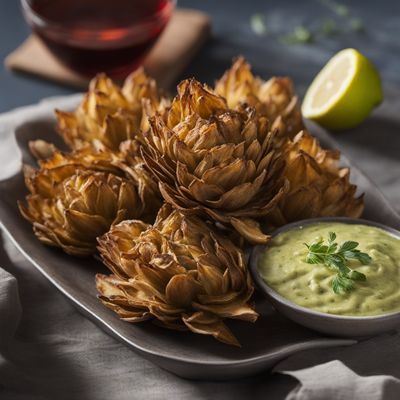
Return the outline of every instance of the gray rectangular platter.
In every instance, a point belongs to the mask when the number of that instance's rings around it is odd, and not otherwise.
[[[94,259],[81,259],[68,256],[58,250],[41,245],[34,236],[30,225],[21,217],[17,208],[17,200],[23,199],[26,193],[21,170],[22,163],[34,164],[27,147],[29,140],[40,138],[62,145],[54,130],[53,108],[72,109],[80,99],[77,95],[43,101],[37,105],[16,110],[0,117],[0,216],[1,226],[25,257],[83,313],[101,328],[132,349],[161,367],[183,377],[195,379],[230,379],[251,375],[271,367],[279,361],[300,350],[353,344],[352,340],[324,336],[295,324],[280,315],[263,299],[256,296],[256,307],[261,316],[255,324],[237,321],[227,322],[242,344],[241,348],[232,347],[218,342],[211,338],[186,332],[176,332],[160,328],[149,322],[138,324],[130,324],[119,320],[115,314],[103,306],[97,299],[94,278],[95,272],[106,272],[105,267]],[[349,161],[344,158],[343,163],[352,167],[352,181],[358,185],[361,192],[365,192],[366,207],[364,217],[400,229],[400,219],[373,183]],[[310,124],[309,129],[327,147],[338,147],[333,139],[317,126]]]

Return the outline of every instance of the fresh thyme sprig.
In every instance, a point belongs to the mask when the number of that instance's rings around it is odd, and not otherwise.
[[[350,268],[347,264],[349,260],[358,260],[362,265],[366,265],[370,263],[372,259],[367,253],[362,252],[357,248],[360,243],[353,241],[346,241],[339,245],[336,241],[336,234],[330,231],[327,244],[324,244],[324,238],[309,245],[304,243],[308,250],[305,261],[310,264],[322,264],[331,269],[336,271],[336,275],[332,278],[332,286],[333,290],[336,294],[345,293],[353,289],[354,285],[354,281],[366,281],[366,275]]]

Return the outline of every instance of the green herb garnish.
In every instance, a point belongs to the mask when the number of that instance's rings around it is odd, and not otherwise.
[[[338,33],[338,29],[337,25],[335,21],[331,19],[328,19],[323,22],[320,29],[323,35],[324,34],[326,36],[332,36]]]
[[[251,17],[250,24],[252,31],[258,35],[263,35],[267,34],[267,28],[262,14],[255,14]]]
[[[352,18],[354,19],[350,20],[350,27],[353,31],[358,32],[363,32],[365,28],[362,20],[358,18]]]
[[[309,29],[302,25],[298,26],[296,26],[290,34],[284,35],[280,37],[280,41],[284,44],[308,44],[313,42],[314,38],[312,33]]]
[[[346,5],[336,1],[332,0],[320,0],[320,3],[328,7],[329,8],[336,14],[340,17],[344,18],[349,16],[350,14],[350,10]]]
[[[339,245],[336,241],[336,234],[330,231],[327,244],[324,244],[324,238],[309,245],[305,243],[308,251],[305,261],[310,264],[322,264],[337,272],[332,281],[332,286],[334,293],[339,294],[348,292],[353,289],[355,281],[366,281],[366,276],[358,271],[350,269],[347,264],[349,260],[358,260],[362,265],[366,265],[370,263],[372,259],[368,254],[357,249],[359,243],[354,241],[346,241]]]
[[[334,9],[337,14],[338,15],[342,17],[347,17],[350,15],[350,11],[348,7],[346,5],[342,4],[334,3]]]

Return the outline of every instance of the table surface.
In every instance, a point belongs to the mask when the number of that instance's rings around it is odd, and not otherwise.
[[[387,0],[346,1],[352,17],[362,19],[366,28],[364,32],[341,32],[331,37],[318,37],[315,43],[302,45],[282,45],[277,38],[293,27],[304,24],[313,28],[323,21],[336,17],[326,4],[335,4],[330,0],[254,0],[250,1],[206,0],[199,2],[192,0],[179,0],[179,6],[201,9],[209,13],[213,20],[213,37],[183,73],[181,78],[193,76],[200,80],[211,83],[229,66],[232,58],[241,53],[251,62],[256,73],[265,78],[275,75],[288,75],[292,77],[301,96],[314,76],[331,56],[342,48],[355,47],[372,59],[380,71],[384,85],[385,101],[367,120],[356,129],[335,136],[347,154],[375,181],[397,210],[400,211],[400,42],[400,2]],[[44,97],[72,93],[76,90],[25,75],[12,73],[2,67],[0,71],[0,113],[17,107],[36,102]],[[2,59],[20,44],[30,32],[21,15],[18,0],[0,0],[0,58]],[[250,17],[256,13],[263,14],[269,34],[265,36],[258,36],[251,30]],[[211,395],[216,387],[193,383],[201,394]],[[342,19],[340,24],[345,25],[346,21]]]

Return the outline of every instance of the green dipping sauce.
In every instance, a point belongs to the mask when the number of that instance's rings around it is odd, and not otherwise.
[[[400,240],[381,229],[367,225],[323,222],[296,228],[277,235],[270,241],[267,250],[259,257],[258,270],[261,276],[267,284],[282,296],[301,306],[325,313],[341,315],[358,316],[364,316],[384,314],[400,310]],[[348,266],[366,275],[366,281],[357,281],[354,285],[354,289],[344,294],[337,294],[332,291],[331,281],[336,272],[323,265],[319,264],[309,264],[304,261],[308,252],[304,243],[310,244],[320,239],[327,240],[329,232],[336,232],[338,243],[351,240],[359,242],[358,250],[367,253],[373,258],[369,265],[363,265],[357,260],[348,262]]]

